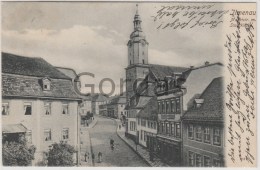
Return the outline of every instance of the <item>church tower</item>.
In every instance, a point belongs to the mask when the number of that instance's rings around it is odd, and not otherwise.
[[[146,40],[144,33],[141,26],[142,21],[140,16],[138,12],[138,6],[137,4],[137,8],[133,23],[134,23],[134,31],[130,34],[130,39],[127,44],[128,48],[128,66],[126,69],[126,97],[128,102],[130,98],[134,93],[133,84],[138,78],[138,82],[140,82],[142,78],[146,78],[144,77],[149,73],[148,56],[148,44],[149,44]]]

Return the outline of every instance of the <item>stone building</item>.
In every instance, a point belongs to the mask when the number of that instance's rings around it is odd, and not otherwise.
[[[2,53],[2,132],[5,137],[11,135],[13,141],[21,132],[25,133],[28,145],[32,144],[36,146],[35,160],[33,161],[33,165],[35,165],[45,157],[44,152],[48,150],[50,145],[56,142],[64,141],[73,146],[78,150],[79,143],[78,134],[78,122],[79,124],[78,105],[81,101],[81,100],[75,92],[73,86],[71,78],[63,74],[50,64],[41,58],[34,58],[15,55],[6,53]]]
[[[224,137],[225,136],[224,131],[224,97],[223,78],[219,77],[214,79],[203,92],[199,97],[194,99],[193,103],[193,107],[189,108],[182,118],[183,126],[183,160],[184,166],[199,167],[210,167],[215,166],[217,167],[225,165],[224,160],[224,153],[225,148]]]

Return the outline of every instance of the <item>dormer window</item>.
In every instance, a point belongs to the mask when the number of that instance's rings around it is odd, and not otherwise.
[[[50,90],[51,80],[48,78],[43,78],[42,80],[43,90],[45,91],[49,91]]]
[[[194,104],[195,104],[194,107],[196,108],[200,108],[204,102],[204,99],[195,99]]]

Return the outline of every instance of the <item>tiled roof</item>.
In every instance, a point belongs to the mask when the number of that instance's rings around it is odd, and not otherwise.
[[[51,84],[49,92],[48,90],[44,91],[42,87],[41,82],[42,78],[28,76],[24,76],[11,74],[4,74],[6,73],[2,74],[2,96],[5,97],[22,97],[43,98],[59,98],[74,99],[78,100],[79,98],[73,88],[72,83],[70,80],[62,79],[51,79]]]
[[[146,119],[155,120],[157,119],[157,101],[156,97],[152,97],[144,107],[144,108],[140,110],[137,114],[137,117],[146,118]]]
[[[46,77],[62,79],[67,79],[71,80],[71,78],[65,75],[43,59],[41,58],[36,58],[20,56],[12,54],[2,52],[2,73],[6,73],[13,74],[30,76],[41,77]]]
[[[72,79],[75,79],[77,75],[75,71],[76,70],[74,70],[70,68],[60,67],[56,67],[56,69],[57,69],[64,74]]]
[[[181,73],[185,71],[189,70],[189,68],[183,67],[168,66],[160,65],[150,64],[150,69],[156,77],[157,78],[164,79],[165,76],[170,76],[174,73]]]
[[[224,97],[223,78],[219,77],[214,79],[213,80],[204,91],[202,94],[199,98],[200,99],[204,99],[204,100],[203,104],[199,107],[198,108],[192,107],[189,109],[187,111],[183,116],[182,119],[185,120],[201,120],[208,121],[212,120],[223,121],[224,111]]]

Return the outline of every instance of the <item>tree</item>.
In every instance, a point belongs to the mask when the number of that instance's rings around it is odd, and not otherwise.
[[[74,147],[61,141],[60,143],[55,143],[51,145],[51,148],[47,153],[48,166],[73,166],[73,154],[77,151],[75,151]]]
[[[3,161],[3,165],[6,166],[27,166],[31,165],[31,162],[34,158],[34,154],[36,150],[36,147],[32,145],[33,146],[27,146],[25,139],[24,138],[17,141],[5,141],[2,146],[3,154],[2,152]]]

